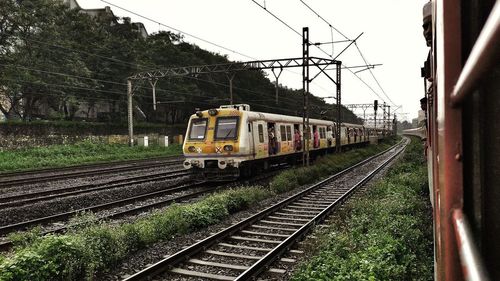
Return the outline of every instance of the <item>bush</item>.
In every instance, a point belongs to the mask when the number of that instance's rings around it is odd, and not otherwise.
[[[300,186],[318,181],[325,177],[338,172],[368,157],[376,154],[388,148],[396,142],[394,141],[375,146],[370,146],[365,148],[348,151],[340,154],[336,154],[322,157],[315,162],[313,166],[296,168],[287,170],[281,173],[272,180],[270,184],[270,189],[277,194],[286,192]]]
[[[102,224],[90,225],[81,230],[75,229],[65,235],[52,235],[34,238],[32,234],[20,236],[19,241],[32,241],[23,247],[19,246],[7,257],[0,257],[0,281],[19,280],[92,280],[96,274],[110,268],[129,254],[147,245],[163,240],[167,240],[177,235],[189,232],[218,222],[230,213],[239,211],[269,196],[270,192],[260,187],[247,187],[220,192],[195,203],[183,205],[175,204],[163,211],[156,212],[151,216],[132,223],[119,226],[110,226]]]
[[[391,169],[383,181],[379,182],[361,198],[350,202],[345,210],[345,218],[342,223],[333,224],[321,237],[320,252],[308,262],[302,265],[291,280],[432,280],[433,261],[432,232],[432,215],[428,197],[421,191],[427,184],[426,168],[422,163],[422,152],[418,142],[413,141],[407,151],[402,163]]]

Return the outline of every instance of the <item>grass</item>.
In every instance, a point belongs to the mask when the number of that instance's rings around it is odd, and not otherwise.
[[[22,234],[14,234],[9,238],[16,243],[14,250],[5,256],[0,256],[0,281],[23,280],[95,280],[96,277],[110,269],[132,253],[160,241],[166,241],[176,236],[192,232],[217,223],[231,214],[248,208],[264,199],[294,188],[283,183],[278,186],[276,179],[269,189],[258,187],[247,187],[228,190],[211,195],[195,203],[187,204],[175,204],[164,210],[156,212],[135,222],[121,225],[110,225],[97,221],[90,215],[82,216],[75,222],[83,224],[63,235],[49,235],[41,237],[38,229]],[[343,163],[335,162],[353,155],[360,157],[365,157],[385,148],[387,144],[376,149],[371,147],[349,152],[342,158],[338,155],[324,158],[318,161],[319,165],[308,168],[301,168],[302,173],[309,175],[300,180],[301,184],[317,181],[327,164],[332,165],[331,170],[343,169],[352,163]],[[281,176],[281,180],[286,179],[286,176]]]
[[[369,146],[365,148],[352,150],[339,154],[328,155],[316,161],[313,166],[290,169],[281,173],[273,179],[270,185],[271,190],[277,193],[282,193],[303,185],[315,182],[321,179],[338,172],[364,159],[383,151],[387,149],[398,141],[398,138],[392,138],[376,146]]]
[[[270,196],[270,191],[258,187],[247,187],[220,192],[195,203],[182,205],[176,204],[163,211],[156,212],[152,215],[134,222],[117,226],[100,223],[89,224],[83,228],[75,229],[63,235],[49,235],[42,237],[30,231],[24,235],[16,235],[15,240],[18,244],[13,252],[5,257],[0,256],[0,281],[21,280],[94,280],[97,272],[103,272],[115,265],[129,254],[159,241],[171,239],[178,235],[188,233],[218,222],[229,215],[243,209],[265,198]]]
[[[295,281],[314,280],[433,280],[432,215],[428,193],[426,168],[424,164],[422,148],[418,140],[414,140],[400,163],[390,170],[387,176],[373,187],[359,199],[351,201],[328,229],[319,235],[319,242],[313,247],[317,254],[309,261],[302,265],[291,279]]]
[[[174,155],[181,155],[181,145],[173,145],[166,148],[158,146],[142,147],[130,147],[120,144],[98,144],[87,141],[72,145],[55,145],[44,147],[29,148],[10,151],[4,151],[0,152],[0,172],[7,172],[23,170],[30,170],[43,168],[62,167],[68,166],[121,160],[138,159]]]

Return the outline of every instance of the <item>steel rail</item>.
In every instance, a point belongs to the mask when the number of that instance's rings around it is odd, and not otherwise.
[[[159,207],[163,207],[169,205],[173,203],[182,201],[196,197],[204,194],[208,192],[211,192],[218,188],[217,186],[198,191],[196,191],[191,193],[176,197],[154,202],[144,205],[139,206],[134,208],[121,211],[111,214],[99,217],[98,219],[101,220],[117,219],[128,215],[132,215],[140,212],[152,209]],[[52,234],[65,232],[68,228],[68,226],[62,226],[55,229],[50,230],[42,232],[41,235],[43,236],[48,234]],[[0,242],[0,251],[5,251],[13,247],[11,240],[6,242]],[[79,226],[78,225],[72,225],[72,227]],[[202,183],[196,183],[197,185]]]
[[[29,184],[60,180],[64,179],[73,178],[79,176],[92,176],[106,174],[116,172],[122,172],[142,169],[146,169],[154,167],[158,167],[166,165],[174,165],[182,162],[180,161],[174,161],[169,163],[150,163],[144,164],[137,166],[115,167],[106,168],[102,168],[98,170],[82,171],[76,171],[74,172],[56,175],[45,175],[37,177],[22,178],[7,180],[0,181],[0,188],[8,187],[16,185]]]
[[[169,161],[177,159],[182,159],[181,155],[176,156],[172,156],[152,158],[140,159],[122,160],[106,162],[102,162],[90,164],[76,165],[62,167],[46,168],[31,170],[20,171],[10,172],[0,172],[0,178],[22,176],[34,175],[44,173],[50,173],[65,172],[73,170],[79,170],[97,168],[108,167],[112,165],[118,166],[121,165],[127,165],[142,164],[163,161]]]
[[[76,195],[86,193],[136,184],[165,180],[190,174],[192,173],[183,169],[173,171],[158,173],[142,176],[131,177],[102,183],[94,183],[76,186],[47,190],[36,192],[5,197],[0,197],[0,209],[28,204],[29,203],[35,203],[40,201],[44,201]]]
[[[157,196],[161,196],[170,193],[180,191],[187,188],[193,188],[200,185],[205,184],[203,181],[199,183],[195,183],[190,186],[186,187],[185,184],[187,183],[180,183],[173,185],[173,187],[163,190],[148,193],[107,203],[101,204],[72,211],[66,212],[44,217],[0,227],[0,234],[5,234],[13,231],[26,229],[32,226],[50,222],[69,218],[74,215],[84,212],[93,212],[108,209],[115,207],[121,206],[138,201],[148,199]]]
[[[258,275],[269,266],[294,244],[300,240],[319,223],[323,221],[333,210],[348,199],[358,188],[362,186],[375,176],[378,172],[389,164],[396,157],[406,149],[403,147],[357,183],[312,219],[278,245],[261,259],[255,263],[249,268],[235,279],[236,281],[250,280]]]
[[[225,188],[219,186],[220,183],[211,183],[216,185],[200,191],[196,191],[191,193],[172,198],[154,202],[144,205],[139,206],[134,208],[121,211],[111,214],[99,217],[98,219],[101,220],[117,219],[125,216],[134,214],[159,207],[163,207],[175,202],[179,202],[200,196],[208,192],[212,192],[216,190],[220,190]],[[48,234],[61,233],[66,231],[68,227],[67,226],[64,226],[54,229],[42,232],[41,235],[43,236]],[[10,249],[13,245],[11,241],[5,242],[0,242],[0,251],[6,251]],[[266,179],[270,177],[275,176],[275,171],[266,175],[255,180],[258,181]],[[195,183],[200,185],[203,183]]]
[[[239,231],[274,212],[288,205],[292,202],[312,192],[321,186],[346,174],[356,168],[365,164],[397,147],[404,142],[401,142],[384,151],[359,162],[352,166],[323,180],[300,192],[287,198],[272,206],[215,234],[200,241],[142,270],[134,274],[123,280],[124,281],[150,280],[154,277],[164,272],[175,265],[180,263],[197,254],[220,241],[224,238],[230,236]]]

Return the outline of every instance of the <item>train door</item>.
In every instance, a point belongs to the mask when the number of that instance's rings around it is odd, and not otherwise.
[[[300,151],[302,148],[302,135],[301,131],[300,126],[299,124],[294,124],[293,127],[293,147],[294,151]],[[296,132],[298,132],[298,135],[296,135]]]
[[[247,125],[248,132],[249,138],[249,153],[255,157],[255,136],[253,132],[254,131],[253,126],[253,122],[249,122]]]
[[[255,157],[258,159],[267,157],[269,152],[268,141],[268,136],[266,127],[267,127],[265,122],[263,121],[255,121],[257,122],[253,122],[253,135],[254,143],[255,151],[254,149]]]
[[[344,126],[342,126],[340,130],[340,141],[341,145],[345,145],[347,142],[347,128]]]
[[[293,137],[292,130],[292,126],[290,125],[286,125],[286,129],[287,141],[288,150],[287,152],[289,153],[294,151]]]
[[[278,153],[279,149],[279,139],[278,141],[279,134],[279,130],[278,126],[274,123],[267,123],[268,135],[268,151],[269,155],[274,155]]]

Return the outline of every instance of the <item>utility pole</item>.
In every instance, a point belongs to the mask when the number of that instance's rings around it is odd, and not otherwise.
[[[132,96],[133,98],[132,87],[132,82],[129,78],[127,81],[127,89],[128,109],[128,124],[129,142],[129,146],[133,146],[134,145],[133,132],[133,108],[132,101],[133,103]]]
[[[336,98],[337,112],[336,133],[336,152],[340,152],[341,150],[340,144],[341,124],[342,120],[341,119],[341,62],[337,60],[336,65],[336,71],[337,75],[336,80],[337,78],[336,85]]]
[[[377,131],[377,114],[378,104],[378,100],[374,100],[374,126],[375,134],[378,138]]]
[[[387,135],[386,134],[386,103],[384,100],[383,109],[383,136]]]
[[[275,82],[275,101],[277,106],[278,104],[278,97],[279,85],[278,80],[283,70],[283,67],[280,67],[280,70],[278,74],[277,75],[274,71],[274,68],[272,68],[272,72],[276,79]]]
[[[303,102],[304,106],[303,115],[303,132],[305,143],[303,151],[303,166],[309,166],[309,144],[310,140],[309,119],[308,104],[309,82],[309,31],[308,27],[303,27],[303,40],[302,44],[303,50],[303,69],[302,73],[303,77]]]
[[[226,73],[226,75],[229,81],[230,89],[230,104],[233,104],[233,79],[235,75],[235,73],[231,73],[231,74]]]

